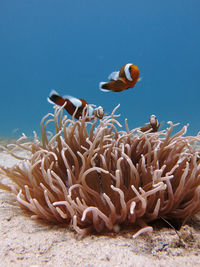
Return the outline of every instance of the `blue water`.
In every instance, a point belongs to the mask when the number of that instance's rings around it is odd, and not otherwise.
[[[55,89],[62,95],[69,94],[80,98],[84,98],[90,103],[103,106],[108,114],[120,102],[121,123],[127,117],[130,128],[139,126],[147,122],[150,115],[155,114],[164,126],[167,121],[179,122],[183,125],[190,122],[188,134],[196,134],[200,129],[200,110],[199,106],[200,92],[200,33],[199,29],[200,21],[200,0],[187,0],[147,1],[89,0],[9,0],[0,2],[0,81],[1,103],[0,107],[1,119],[0,136],[6,136],[19,135],[23,132],[30,136],[35,129],[39,134],[39,124],[43,115],[54,110],[46,100],[51,89]],[[135,63],[140,69],[142,81],[137,83],[135,87],[120,93],[104,93],[99,90],[99,82],[106,81],[110,72],[118,70],[125,63]]]

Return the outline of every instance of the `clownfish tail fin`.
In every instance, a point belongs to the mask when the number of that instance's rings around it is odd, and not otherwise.
[[[48,102],[52,104],[55,104],[62,105],[61,102],[63,102],[63,98],[54,90],[51,90],[51,91],[48,98],[47,99]]]
[[[49,97],[47,97],[47,101],[52,104],[55,104],[56,103],[56,99],[60,96],[59,95],[55,90],[51,90],[50,95],[49,93]]]
[[[100,90],[104,92],[109,92],[110,90],[108,88],[108,83],[104,82],[100,82],[99,85]]]

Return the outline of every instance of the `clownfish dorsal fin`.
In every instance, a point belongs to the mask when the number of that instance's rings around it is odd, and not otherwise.
[[[118,80],[119,76],[119,71],[114,71],[116,72],[112,72],[108,77],[108,80],[116,80],[114,81]]]
[[[124,83],[125,84],[126,84],[126,80],[123,78],[119,78],[118,80]]]
[[[81,107],[82,105],[82,104],[81,100],[75,97],[69,95],[66,95],[62,97],[66,100],[68,100],[76,107]]]

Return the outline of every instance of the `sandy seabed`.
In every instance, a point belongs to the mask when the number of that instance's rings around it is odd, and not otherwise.
[[[0,266],[56,266],[82,266],[86,267],[101,266],[128,266],[126,267],[143,266],[180,266],[200,266],[200,214],[199,214],[179,230],[177,234],[172,228],[161,228],[157,226],[154,227],[154,232],[150,234],[142,235],[135,239],[132,238],[134,231],[128,230],[122,230],[118,233],[110,233],[102,235],[90,235],[80,239],[74,231],[69,227],[45,223],[41,221],[33,221],[28,213],[19,208],[13,196],[4,191],[0,190]],[[4,152],[0,152],[0,165],[7,166],[11,166],[18,161]]]

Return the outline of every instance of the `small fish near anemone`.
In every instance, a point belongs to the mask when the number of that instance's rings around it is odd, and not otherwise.
[[[100,82],[99,86],[101,91],[108,92],[108,91],[119,92],[126,90],[135,86],[136,82],[140,80],[139,75],[139,70],[137,66],[130,63],[129,64],[125,64],[120,70],[121,71],[116,71],[111,73],[108,78],[109,82]]]
[[[140,126],[140,131],[144,132],[148,131],[149,132],[157,132],[161,124],[158,121],[155,115],[151,115],[149,119],[149,123],[148,123],[145,125],[141,127]]]
[[[65,110],[72,116],[74,113],[74,117],[77,119],[82,116],[82,113],[84,109],[88,104],[84,99],[79,99],[75,97],[68,95],[62,97],[54,90],[53,89],[50,93],[49,97],[47,99],[48,102],[52,104],[55,104],[60,106],[64,106]],[[100,106],[96,108],[94,108],[90,105],[89,104],[88,111],[88,120],[94,119],[94,117],[96,117],[100,119],[102,119],[104,115],[104,109]]]
[[[184,222],[200,211],[200,163],[198,159],[200,151],[199,146],[200,136],[186,136],[187,125],[173,135],[174,124],[168,121],[169,127],[159,132],[142,132],[138,128],[130,130],[126,120],[124,130],[120,130],[116,112],[117,106],[110,115],[106,116],[101,120],[95,118],[93,122],[88,122],[88,113],[84,110],[80,120],[70,119],[63,115],[63,107],[56,106],[53,114],[49,113],[41,121],[41,138],[37,137],[36,132],[33,141],[27,140],[24,135],[13,145],[3,149],[11,155],[19,159],[18,163],[10,168],[0,166],[0,188],[13,193],[21,207],[31,211],[33,219],[41,218],[47,221],[68,224],[72,224],[75,231],[82,236],[92,232],[99,232],[114,231],[124,226],[130,226],[136,234],[132,237],[136,237],[140,234],[153,231],[149,223],[161,217],[167,220],[179,219]],[[16,152],[19,148],[29,152],[26,157],[22,157]],[[47,128],[52,122],[56,130],[49,132]]]

